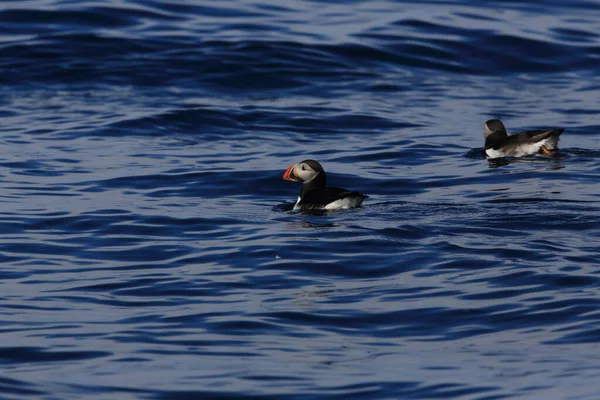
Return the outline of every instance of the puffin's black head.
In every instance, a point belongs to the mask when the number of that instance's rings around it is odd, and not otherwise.
[[[291,181],[301,181],[304,183],[308,183],[314,180],[318,176],[322,176],[324,179],[325,173],[320,163],[314,160],[309,159],[293,165],[288,168],[283,175],[283,179]]]
[[[486,121],[484,125],[484,138],[486,138],[490,135],[497,132],[501,132],[501,134],[506,135],[507,135],[505,127],[502,122],[498,119],[493,119]]]

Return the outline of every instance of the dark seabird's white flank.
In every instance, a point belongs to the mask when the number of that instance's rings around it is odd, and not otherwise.
[[[490,158],[511,157],[518,157],[537,154],[549,155],[553,155],[557,152],[559,138],[565,129],[559,128],[555,128],[544,130],[533,130],[515,133],[509,136],[503,123],[497,119],[490,119],[484,125],[485,149],[486,156]]]
[[[326,186],[326,174],[319,162],[309,159],[293,165],[288,168],[283,175],[283,179],[290,181],[299,181],[303,182],[301,191],[293,210],[301,209],[306,210],[314,209],[331,210],[359,207],[368,196],[358,192],[339,188]]]

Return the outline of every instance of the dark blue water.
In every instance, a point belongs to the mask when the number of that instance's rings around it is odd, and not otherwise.
[[[0,398],[5,399],[439,399],[598,399],[600,380],[600,1],[554,1],[247,1],[0,1]],[[369,194],[362,208],[321,214],[289,213],[300,187],[280,179],[286,167],[307,158],[321,160],[331,184]],[[502,118],[510,130],[563,126],[560,157],[489,162],[482,157],[483,122],[490,118]]]

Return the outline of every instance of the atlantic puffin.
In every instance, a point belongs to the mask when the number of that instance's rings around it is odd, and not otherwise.
[[[532,130],[515,133],[509,136],[503,123],[498,119],[492,119],[485,122],[484,126],[485,148],[485,153],[488,158],[511,157],[518,157],[537,154],[548,155],[554,155],[558,150],[558,143],[560,135],[563,133],[564,129],[560,128],[555,128],[544,130]]]
[[[319,162],[309,159],[288,167],[283,175],[283,180],[294,181],[303,181],[301,192],[293,209],[296,210],[332,210],[359,207],[368,196],[358,192],[339,188],[326,186],[326,174]]]

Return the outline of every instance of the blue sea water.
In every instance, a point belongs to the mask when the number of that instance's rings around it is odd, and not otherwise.
[[[600,0],[309,1],[0,0],[0,399],[12,399],[598,399],[600,385]],[[319,214],[291,213],[300,186],[280,179],[286,167],[309,157],[320,160],[331,184],[369,194],[362,208]],[[484,120],[501,117],[510,131],[558,126],[565,128],[560,156],[490,162],[482,156]]]

